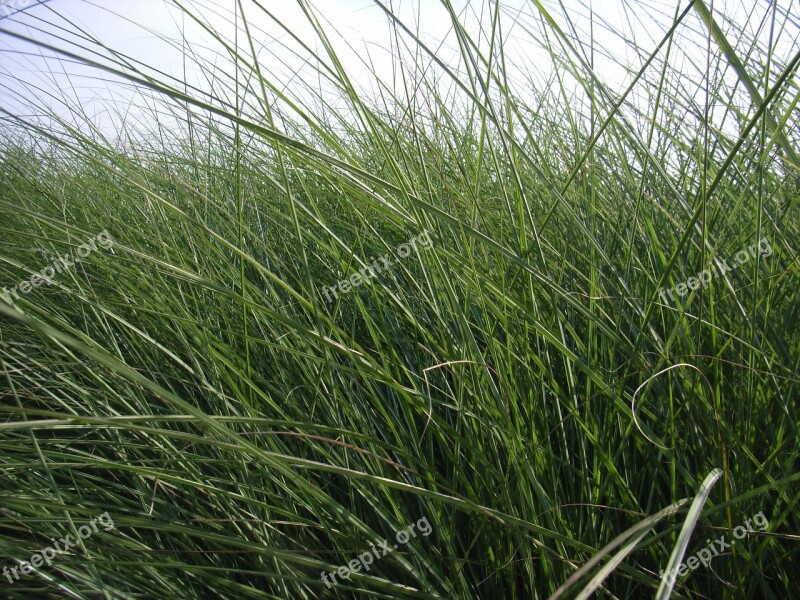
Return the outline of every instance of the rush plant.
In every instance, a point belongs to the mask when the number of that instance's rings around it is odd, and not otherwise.
[[[338,2],[170,1],[178,31],[168,36],[141,22],[143,46],[179,51],[180,67],[143,62],[109,33],[137,3],[84,3],[101,21],[77,19],[55,0],[0,20],[0,287],[29,279],[49,256],[62,254],[102,230],[115,244],[0,308],[0,566],[12,566],[99,513],[108,513],[116,531],[88,539],[2,591],[7,598],[459,598],[637,597],[789,598],[800,580],[798,555],[800,301],[797,2],[597,2],[370,2],[363,6],[380,38],[364,44],[336,28]],[[328,587],[320,577],[423,516],[432,529]],[[659,577],[757,512],[769,523],[685,578]],[[323,286],[347,279],[424,230],[433,243],[327,303]],[[659,293],[764,238],[772,250],[666,303]]]

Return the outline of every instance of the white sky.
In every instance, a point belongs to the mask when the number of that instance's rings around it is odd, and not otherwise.
[[[64,104],[76,106],[104,131],[111,131],[124,120],[129,124],[143,118],[142,98],[109,77],[3,33],[10,30],[86,56],[88,48],[105,53],[98,44],[184,81],[184,56],[181,39],[182,30],[204,65],[216,65],[220,74],[230,74],[219,44],[168,0],[51,0],[0,20],[0,106],[16,114],[27,115],[41,111],[41,104],[56,108],[59,114],[67,114]],[[370,93],[377,93],[376,75],[390,85],[400,82],[393,70],[393,33],[383,12],[370,0],[317,0],[312,2],[353,80]],[[643,60],[623,39],[604,30],[603,21],[649,52],[662,37],[678,5],[685,6],[687,0],[594,0],[595,71],[614,93],[622,92],[632,75],[619,65],[629,64],[635,70]],[[503,0],[502,25],[509,71],[518,94],[545,84],[552,69],[552,60],[542,48],[543,40],[535,9],[527,0]],[[298,80],[313,81],[319,79],[312,66],[289,50],[298,46],[249,0],[242,0],[257,48],[261,69],[293,94]],[[384,0],[447,63],[455,65],[459,54],[448,16],[439,0]],[[706,61],[695,45],[704,41],[705,31],[694,13],[676,38],[680,53],[673,57],[674,64],[686,65],[688,93],[693,96],[703,90],[699,80]],[[260,1],[315,51],[322,52],[322,45],[295,0]],[[236,0],[182,0],[226,38],[233,40],[232,11]],[[487,3],[482,1],[453,0],[462,21],[486,50]],[[754,28],[771,6],[767,0],[715,0],[715,7],[745,23],[748,11]],[[784,31],[778,54],[783,60],[798,50],[798,4],[788,0],[777,0],[784,11],[790,11],[793,30]],[[590,26],[587,7],[580,0],[564,0],[563,5],[583,44],[588,46]],[[570,29],[557,0],[543,2],[566,31]],[[208,90],[202,72],[189,64],[186,80]],[[94,38],[95,43],[76,37],[75,30]],[[766,42],[768,28],[759,35]],[[248,43],[240,32],[240,46]],[[483,21],[482,37],[477,34]],[[175,40],[171,46],[162,39]]]

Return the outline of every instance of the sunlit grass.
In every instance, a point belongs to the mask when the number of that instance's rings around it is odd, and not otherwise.
[[[550,53],[538,72],[508,62],[502,41],[512,9],[487,2],[478,35],[465,13],[446,3],[460,55],[454,62],[416,33],[418,25],[383,7],[393,31],[395,82],[375,70],[372,94],[352,78],[323,4],[304,6],[315,44],[286,28],[282,36],[310,67],[287,86],[257,49],[271,7],[256,1],[235,3],[235,37],[208,26],[219,64],[207,63],[207,48],[185,49],[207,80],[204,90],[152,72],[86,38],[49,42],[57,12],[25,34],[0,23],[5,38],[31,37],[42,51],[91,64],[109,83],[121,77],[141,93],[140,124],[111,139],[78,109],[47,111],[50,100],[31,92],[26,114],[0,107],[4,124],[0,163],[0,286],[13,286],[98,232],[110,231],[115,245],[0,308],[0,442],[3,480],[0,549],[11,567],[107,510],[117,527],[12,584],[0,577],[6,597],[301,598],[334,597],[547,598],[563,585],[602,597],[652,597],[660,587],[658,571],[761,510],[771,525],[674,586],[673,597],[791,598],[798,571],[798,266],[798,46],[790,25],[798,19],[771,5],[743,25],[700,2],[682,3],[654,44],[630,40],[629,84],[615,91],[590,66],[605,53],[552,9],[534,3],[516,26]],[[329,591],[320,577],[424,516],[433,528]],[[321,292],[427,229],[433,243],[329,304]],[[720,258],[729,258],[765,236],[773,251],[667,304],[658,296]],[[690,94],[691,66],[673,57],[694,30],[705,94]],[[186,2],[185,21],[206,24],[208,4]]]

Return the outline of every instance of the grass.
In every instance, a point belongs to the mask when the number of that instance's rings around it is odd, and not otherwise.
[[[264,2],[175,3],[187,29],[201,28],[207,38],[168,40],[185,52],[184,80],[142,65],[67,22],[54,2],[29,13],[28,30],[0,21],[1,38],[90,69],[99,81],[135,91],[138,125],[119,117],[116,140],[68,97],[49,96],[12,74],[8,95],[27,110],[4,108],[0,168],[0,284],[13,287],[104,229],[114,240],[44,286],[0,302],[0,553],[10,569],[106,511],[115,524],[12,584],[0,576],[6,598],[529,598],[567,597],[786,598],[798,590],[798,484],[798,219],[799,175],[796,11],[763,1],[742,19],[731,7],[684,1],[667,16],[651,44],[598,11],[533,2],[521,13],[504,4],[442,5],[450,20],[454,59],[421,32],[421,24],[399,7],[375,3],[388,25],[393,75],[353,63],[323,4],[298,3],[309,28],[304,38]],[[662,583],[658,574],[761,511],[770,525],[674,584]],[[433,528],[329,590],[320,578],[423,517]],[[773,250],[667,304],[658,294],[764,238]],[[321,292],[383,255],[395,256],[396,265],[329,304]],[[266,36],[306,64],[289,82],[259,48]],[[511,52],[510,29],[549,58],[535,70]],[[428,230],[433,247],[397,259],[397,246]],[[627,73],[619,90],[601,77],[609,60]],[[624,41],[627,62],[600,44],[594,37]],[[371,72],[371,91],[354,78],[361,67]],[[220,10],[229,28],[205,20]],[[628,20],[639,10],[619,4]]]

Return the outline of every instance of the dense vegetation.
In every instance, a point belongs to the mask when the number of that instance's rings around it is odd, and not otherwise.
[[[372,94],[353,80],[325,22],[325,5],[305,6],[316,44],[281,29],[284,43],[314,68],[290,82],[276,79],[254,41],[281,26],[265,3],[241,1],[228,16],[237,34],[206,27],[219,64],[187,45],[186,57],[205,78],[205,87],[152,72],[59,19],[56,2],[29,14],[29,30],[0,22],[0,38],[86,65],[108,85],[123,83],[138,94],[139,122],[111,136],[71,103],[17,88],[29,111],[3,109],[0,179],[0,287],[18,290],[0,301],[0,553],[10,569],[69,534],[81,543],[16,581],[0,576],[4,598],[547,598],[566,582],[599,597],[789,598],[800,581],[798,407],[800,362],[798,88],[797,10],[762,1],[742,21],[700,2],[682,2],[652,44],[605,23],[604,35],[622,35],[630,54],[625,87],[611,87],[592,66],[605,50],[555,7],[532,3],[521,16],[501,3],[487,2],[477,23],[446,1],[458,54],[447,61],[407,17],[385,5],[395,72],[390,83],[375,68]],[[659,575],[760,512],[770,523],[670,586]],[[322,578],[422,518],[432,528],[331,587]],[[549,54],[550,64],[514,64],[503,43],[510,22]],[[395,264],[328,302],[322,293],[385,255]],[[754,246],[746,261],[699,284],[689,278]],[[115,527],[79,536],[79,527],[107,511]],[[186,20],[203,25],[207,7],[191,1],[182,7]],[[71,267],[57,262],[92,239],[91,252]],[[426,230],[432,243],[402,256],[402,245]],[[62,268],[47,283],[33,277],[55,261]],[[690,42],[699,66],[676,57]],[[57,24],[67,31],[58,43],[49,38]]]

